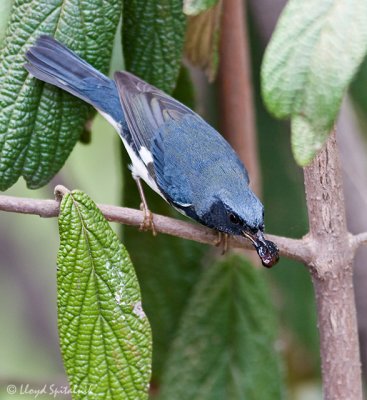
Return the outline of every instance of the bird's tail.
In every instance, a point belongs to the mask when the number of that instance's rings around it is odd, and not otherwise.
[[[104,113],[109,115],[117,122],[122,121],[124,117],[115,82],[104,75],[52,37],[42,35],[37,39],[36,44],[29,49],[26,54],[27,62],[24,67],[35,77],[38,79],[56,86],[64,90],[85,101]]]

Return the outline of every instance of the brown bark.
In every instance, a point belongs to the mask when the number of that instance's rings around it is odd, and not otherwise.
[[[334,131],[323,150],[319,153],[310,166],[304,169],[306,193],[310,228],[309,236],[312,260],[309,264],[315,291],[317,308],[324,395],[325,400],[362,400],[362,393],[361,374],[354,293],[352,264],[354,251],[346,225],[342,179]]]

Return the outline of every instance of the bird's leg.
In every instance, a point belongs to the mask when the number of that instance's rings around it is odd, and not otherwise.
[[[223,233],[223,243],[222,254],[223,256],[226,252],[227,253],[229,246],[229,235],[227,233]]]
[[[216,240],[215,238],[214,245],[217,247],[222,246],[222,253],[220,254],[224,255],[228,250],[228,243],[229,235],[226,233],[225,233],[218,231],[218,236]]]
[[[157,234],[154,224],[153,219],[153,215],[151,211],[149,210],[143,189],[140,178],[138,177],[133,177],[136,182],[140,196],[141,200],[140,208],[144,213],[144,218],[141,224],[140,225],[140,230],[143,231],[151,230],[154,236],[158,235]]]

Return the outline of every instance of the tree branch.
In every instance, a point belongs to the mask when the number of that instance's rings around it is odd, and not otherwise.
[[[200,225],[156,214],[152,214],[156,230],[158,232],[195,241],[201,243],[214,245],[218,238],[218,233],[215,231]],[[0,211],[37,215],[41,217],[48,218],[57,217],[59,213],[60,199],[60,195],[63,191],[58,186],[55,190],[58,200],[46,200],[14,197],[10,196],[0,195]],[[293,239],[271,235],[267,235],[268,239],[276,243],[279,247],[281,256],[291,258],[306,263],[310,260],[309,253],[308,239]],[[107,220],[120,223],[139,227],[143,219],[143,212],[139,210],[111,205],[99,204],[99,208]],[[247,239],[240,237],[230,237],[228,243],[231,248],[239,248],[254,249]]]
[[[355,249],[351,244],[351,236],[347,229],[341,171],[336,143],[335,132],[331,133],[326,145],[309,166],[304,169],[306,193],[310,230],[309,236],[313,255],[310,265],[316,297],[322,370],[324,390],[324,398],[328,400],[359,400],[363,399],[362,392],[361,373],[353,281],[352,263]]]

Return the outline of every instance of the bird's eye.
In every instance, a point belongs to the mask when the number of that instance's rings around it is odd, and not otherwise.
[[[230,215],[229,213],[229,218],[232,223],[235,224],[239,224],[240,221],[238,217],[235,215],[231,213]]]

